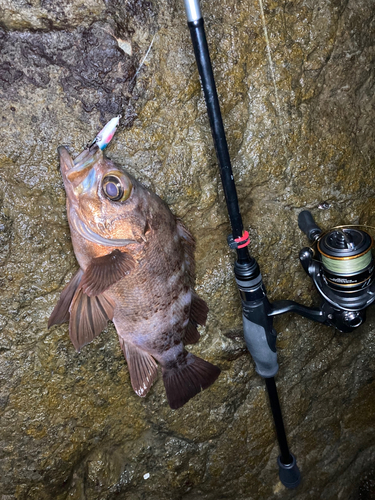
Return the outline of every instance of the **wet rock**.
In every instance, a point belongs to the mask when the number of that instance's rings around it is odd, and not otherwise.
[[[375,458],[374,419],[374,312],[370,308],[366,324],[346,336],[292,314],[276,319],[280,371],[277,378],[289,441],[304,476],[298,491],[287,491],[278,480],[276,462],[278,451],[263,382],[256,374],[242,338],[240,304],[232,272],[234,256],[225,243],[230,231],[216,160],[182,2],[66,0],[60,2],[0,0],[0,95],[2,100],[0,171],[0,500],[110,500],[116,498],[131,500],[297,499],[302,500],[356,498],[363,475],[372,470]],[[309,208],[324,230],[343,222],[374,225],[374,145],[373,4],[370,0],[321,2],[241,2],[229,0],[218,6],[204,1],[202,5],[244,223],[251,236],[251,251],[259,262],[270,300],[293,299],[310,306],[320,303],[314,288],[298,263],[298,251],[308,243],[296,224],[300,209]],[[47,320],[62,289],[77,268],[65,213],[65,196],[57,163],[56,147],[63,144],[76,154],[95,136],[105,122],[121,112],[123,121],[107,153],[159,194],[192,231],[197,241],[197,291],[207,300],[211,312],[200,342],[190,350],[221,366],[222,374],[216,383],[178,411],[170,411],[160,379],[145,399],[138,398],[131,389],[127,368],[112,326],[78,354],[70,343],[66,325],[47,330]]]
[[[371,500],[375,498],[375,475],[374,470],[369,470],[371,471],[366,472],[361,479],[358,494],[358,500]]]
[[[98,0],[89,0],[84,2],[80,0],[64,0],[57,2],[50,0],[1,0],[0,7],[1,24],[5,29],[16,30],[49,30],[65,28],[75,28],[79,26],[89,26],[92,22],[100,20],[101,16],[105,14],[105,2]]]

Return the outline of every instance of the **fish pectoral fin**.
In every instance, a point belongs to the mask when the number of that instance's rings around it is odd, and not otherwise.
[[[177,409],[181,407],[194,396],[214,383],[221,371],[218,367],[192,354],[186,352],[185,362],[171,367],[163,367],[163,380],[169,405],[173,409]]]
[[[126,342],[119,336],[120,343],[127,362],[132,386],[136,394],[141,397],[145,397],[157,377],[158,370],[157,369],[157,363],[151,355],[133,345]]]
[[[74,295],[78,287],[83,274],[83,272],[80,268],[70,281],[65,287],[61,293],[59,300],[56,305],[52,312],[48,322],[48,329],[54,325],[63,323],[69,321],[70,314],[69,313],[69,309]]]
[[[128,253],[116,249],[109,254],[101,257],[93,258],[83,275],[81,285],[83,292],[89,296],[96,296],[102,293],[125,276],[135,267],[136,263],[135,259]]]
[[[75,293],[70,309],[69,335],[72,342],[77,351],[82,347],[90,342],[101,333],[107,324],[108,320],[112,320],[114,311],[114,304],[110,298],[104,293],[97,296],[91,297],[84,293],[81,287]]]
[[[192,344],[196,344],[199,340],[200,338],[200,334],[197,329],[197,323],[191,320],[190,319],[187,326],[182,340],[184,345]]]
[[[196,324],[201,325],[205,325],[209,309],[205,301],[199,297],[194,293],[192,293],[192,298],[190,312],[190,318],[189,316],[190,321]]]

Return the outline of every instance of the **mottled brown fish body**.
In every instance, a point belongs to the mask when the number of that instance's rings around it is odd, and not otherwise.
[[[70,339],[78,350],[98,335],[110,319],[114,322],[129,369],[132,386],[138,395],[145,396],[157,377],[157,362],[161,365],[168,401],[172,408],[178,408],[199,392],[213,384],[220,372],[219,368],[187,352],[183,345],[199,341],[198,324],[205,324],[208,309],[204,301],[194,293],[194,241],[191,235],[160,198],[104,156],[95,146],[91,151],[83,152],[75,163],[64,148],[59,148],[61,170],[67,195],[67,210],[73,245],[80,269],[64,290],[50,318],[49,326],[69,320]]]

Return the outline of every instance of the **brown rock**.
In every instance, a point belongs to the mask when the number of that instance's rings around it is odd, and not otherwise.
[[[330,500],[356,498],[362,473],[372,469],[375,457],[374,418],[374,312],[370,307],[367,323],[352,334],[345,335],[291,314],[277,320],[280,369],[278,383],[291,449],[298,459],[304,481],[296,492],[285,490],[278,481],[276,460],[278,451],[262,379],[257,376],[241,336],[240,304],[232,274],[234,256],[225,245],[229,226],[209,127],[183,8],[183,2],[93,1],[29,2],[0,0],[0,92],[2,97],[0,171],[0,500],[112,500],[168,500],[267,499]],[[252,237],[251,251],[259,262],[270,300],[293,299],[310,305],[320,300],[298,262],[298,250],[308,243],[296,224],[300,209],[309,208],[323,229],[342,223],[374,223],[374,142],[373,3],[369,0],[321,2],[265,2],[263,20],[258,1],[202,4],[244,222]],[[47,320],[61,290],[76,269],[65,212],[65,195],[57,165],[56,148],[63,143],[77,153],[117,113],[124,114],[122,125],[107,152],[165,199],[197,238],[197,289],[210,305],[208,325],[194,351],[224,369],[218,382],[175,413],[168,408],[160,380],[143,401],[131,389],[127,370],[112,326],[78,355],[69,341],[66,325],[47,331]],[[331,207],[326,210],[317,209],[324,201]],[[146,62],[139,67],[153,40]]]

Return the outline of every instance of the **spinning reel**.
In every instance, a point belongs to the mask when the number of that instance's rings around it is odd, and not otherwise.
[[[294,312],[309,319],[334,327],[344,333],[350,332],[366,321],[366,308],[375,301],[375,284],[374,261],[372,254],[373,239],[367,232],[354,227],[342,227],[334,228],[324,233],[316,224],[310,212],[304,211],[299,214],[298,223],[300,228],[314,244],[314,248],[306,247],[301,250],[299,256],[303,268],[312,279],[322,299],[321,307],[317,308],[308,307],[291,300],[282,300],[269,303],[258,265],[254,259],[250,262],[242,263],[239,259],[235,264],[236,281],[242,298],[245,340],[256,364],[257,373],[266,378],[274,376],[278,370],[276,350],[276,333],[273,328],[273,317],[288,312]]]
[[[372,254],[373,238],[366,232],[354,227],[339,227],[331,229],[325,233],[316,225],[310,212],[304,211],[299,214],[298,222],[300,228],[315,244],[315,248],[303,248],[299,255],[300,261],[305,271],[312,279],[323,300],[321,307],[325,324],[336,327],[340,331],[346,333],[361,325],[366,320],[366,308],[375,300],[374,261]]]

